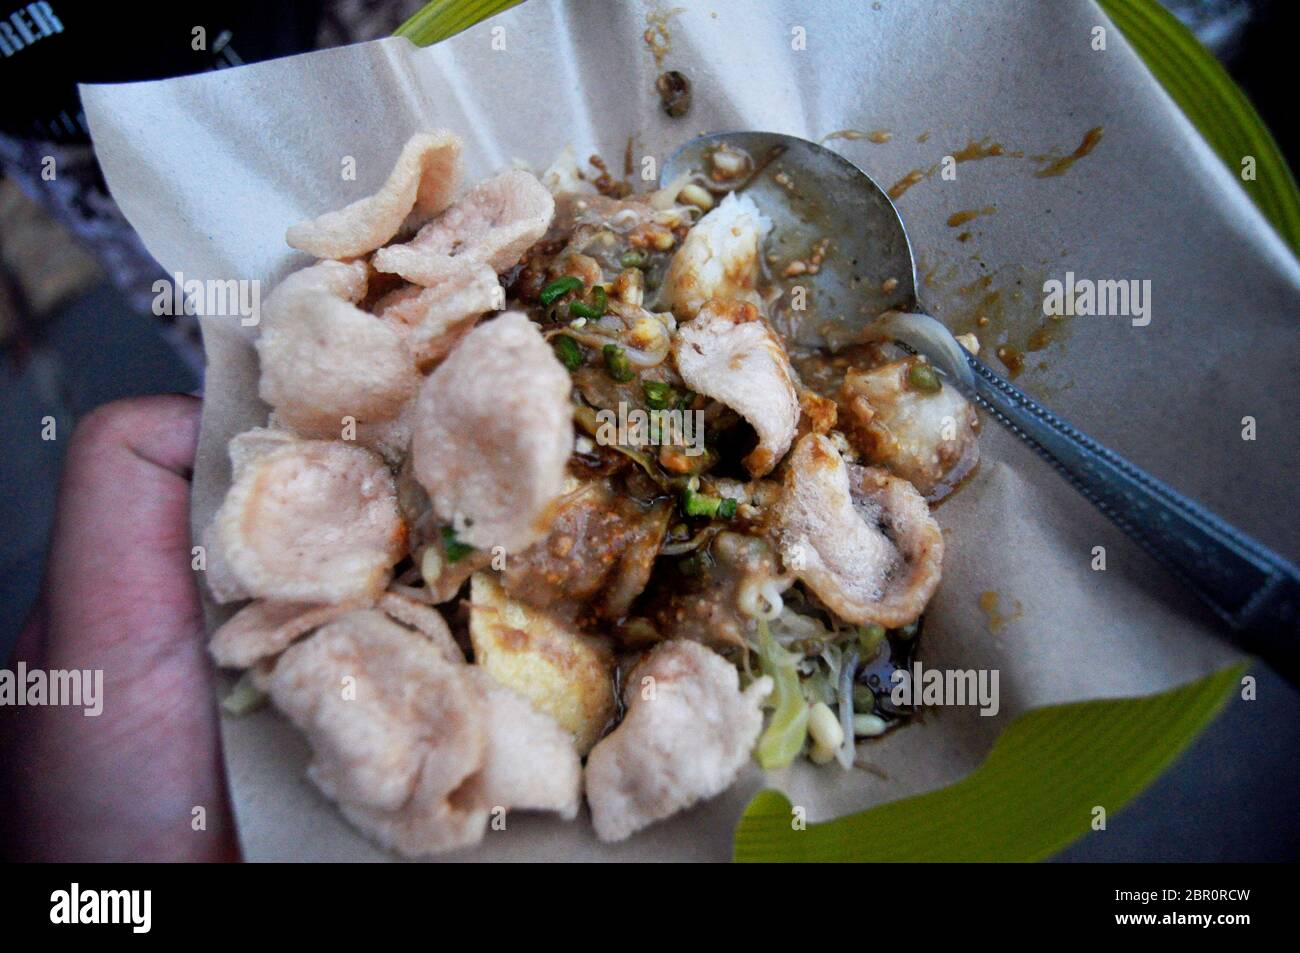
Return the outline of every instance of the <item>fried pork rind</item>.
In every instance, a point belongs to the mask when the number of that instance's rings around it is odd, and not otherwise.
[[[604,841],[620,841],[644,827],[718,794],[731,785],[748,759],[764,723],[760,704],[772,690],[771,679],[761,677],[742,692],[736,668],[717,654],[694,642],[671,641],[660,644],[628,675],[625,692],[627,712],[621,724],[591,751],[585,773],[586,792],[596,833]]]
[[[913,484],[931,503],[945,496],[978,462],[978,420],[974,409],[955,388],[945,385],[935,392],[924,392],[908,385],[908,376],[916,361],[915,357],[866,370],[848,370],[840,394],[840,402],[846,409],[844,420],[846,435],[866,460],[886,466],[891,472]]]
[[[613,684],[614,657],[606,641],[581,633],[554,616],[530,608],[509,598],[492,574],[480,571],[471,578],[470,636],[477,665],[499,682],[517,692],[571,735],[578,752],[584,755],[597,741],[616,712]]]
[[[414,136],[407,142],[386,182],[377,193],[314,219],[294,225],[287,230],[286,241],[291,246],[323,259],[338,259],[362,256],[386,244],[407,224],[416,228],[446,208],[454,192],[460,172],[460,139],[448,131],[438,130]]]
[[[283,652],[267,684],[273,701],[306,736],[314,753],[308,775],[353,823],[385,846],[411,857],[473,844],[481,838],[489,815],[486,809],[462,805],[453,796],[485,763],[489,745],[487,704],[463,666],[446,661],[427,639],[398,625],[377,610],[360,610],[327,625],[312,636]]]
[[[829,439],[812,433],[801,439],[789,457],[781,496],[773,509],[774,526],[784,562],[838,617],[855,624],[877,623],[887,627],[900,627],[918,618],[939,583],[944,539],[924,500],[910,484],[876,468],[847,467]]]
[[[375,600],[387,585],[391,566],[403,556],[406,532],[398,510],[393,476],[380,458],[368,450],[339,442],[269,438],[266,430],[256,430],[249,439],[260,447],[255,453],[238,437],[232,442],[233,482],[205,537],[210,566],[220,566],[219,574],[208,581],[218,602],[250,596],[285,602],[354,603]]]
[[[457,272],[432,287],[409,285],[391,292],[377,302],[374,314],[402,336],[420,370],[426,370],[444,358],[485,313],[494,310],[499,302],[504,300],[495,271],[488,265],[465,263]]]
[[[758,447],[742,461],[751,475],[758,478],[770,472],[789,449],[800,420],[800,405],[796,378],[783,347],[752,305],[735,302],[710,301],[694,321],[679,327],[673,339],[673,350],[679,373],[689,388],[731,407],[749,422],[759,437]]]
[[[431,286],[440,284],[461,271],[470,263],[487,265],[500,273],[517,264],[527,249],[545,235],[554,214],[554,198],[531,173],[514,168],[478,185],[435,220],[427,225],[410,242],[381,248],[372,258],[377,271],[395,273],[416,284]]]
[[[313,435],[340,436],[347,416],[362,424],[392,421],[415,392],[419,381],[413,356],[402,335],[392,325],[364,312],[354,304],[365,295],[367,270],[364,262],[343,263],[326,260],[291,275],[268,297],[263,310],[262,332],[256,343],[260,361],[259,396],[274,408],[279,420],[291,427]]]
[[[771,223],[748,196],[729,193],[718,206],[703,217],[691,229],[670,263],[663,286],[663,306],[670,308],[680,320],[692,319],[709,300],[716,298],[760,303],[756,288],[760,274],[759,255],[763,239],[771,229]]]
[[[429,495],[434,511],[443,522],[454,526],[461,541],[483,550],[502,545],[507,553],[518,553],[544,535],[554,503],[564,490],[566,464],[574,443],[569,376],[533,322],[520,312],[509,312],[475,328],[428,378],[419,394],[412,446],[415,474]]]

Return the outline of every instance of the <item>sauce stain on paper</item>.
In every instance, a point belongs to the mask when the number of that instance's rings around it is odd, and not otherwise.
[[[1035,178],[1046,178],[1060,176],[1070,169],[1078,160],[1090,154],[1103,137],[1103,127],[1098,126],[1088,130],[1085,134],[1081,143],[1071,154],[1061,157],[1046,155],[1033,157],[1033,161],[1046,163],[1043,167],[1033,173]]]
[[[979,217],[993,214],[996,210],[995,206],[990,205],[982,208],[962,211],[955,213],[948,218],[946,223],[949,228],[957,228]]]
[[[1013,604],[1010,612],[1004,615],[1001,609],[999,593],[992,591],[984,591],[979,598],[979,606],[986,616],[988,630],[994,634],[1000,633],[1006,625],[1021,618],[1023,614],[1023,606],[1018,600],[1012,599],[1008,600]]]
[[[848,141],[865,140],[877,144],[889,143],[893,137],[892,132],[882,129],[867,131],[852,129],[841,129],[830,133],[822,137],[821,142],[837,139],[850,140]]]
[[[643,35],[643,39],[654,57],[656,66],[662,70],[664,57],[672,51],[672,40],[669,30],[669,20],[678,14],[685,11],[685,7],[675,7],[668,10],[654,9],[646,14],[647,27]]]
[[[990,141],[988,137],[980,140],[969,140],[965,146],[950,154],[955,164],[994,158],[1028,159],[1041,165],[1032,173],[1035,178],[1047,178],[1063,175],[1080,159],[1091,153],[1102,139],[1104,128],[1099,126],[1088,130],[1077,148],[1071,154],[1063,156],[1052,154],[1028,156],[1021,150],[1009,150],[1000,143]],[[945,156],[929,167],[913,169],[907,173],[887,190],[892,199],[898,200],[913,186],[934,176],[942,167]],[[917,138],[917,142],[924,142],[929,135],[928,131]]]

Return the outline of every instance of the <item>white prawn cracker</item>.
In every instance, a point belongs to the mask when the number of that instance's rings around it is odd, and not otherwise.
[[[752,305],[714,301],[705,306],[691,323],[681,326],[674,340],[674,356],[683,380],[692,390],[718,400],[737,411],[753,426],[760,440],[757,448],[742,461],[753,477],[761,477],[770,472],[787,452],[798,428],[800,405],[795,376],[783,347]]]
[[[703,217],[691,230],[670,263],[665,279],[666,302],[679,319],[692,319],[709,300],[719,299],[759,303],[757,288],[760,272],[759,256],[762,242],[772,227],[770,220],[762,214],[749,196],[729,193],[718,206]]]
[[[274,290],[265,304],[262,331],[256,342],[260,368],[259,392],[284,424],[316,436],[341,436],[348,421],[365,424],[392,421],[416,391],[419,380],[413,355],[404,336],[390,324],[362,310],[356,304],[367,291],[367,269],[364,262],[343,263],[326,260],[291,275]]]
[[[342,208],[290,227],[285,235],[287,244],[321,259],[340,259],[360,256],[379,248],[395,237],[408,221],[417,226],[443,210],[449,204],[459,178],[461,145],[458,137],[445,129],[413,136],[405,145],[389,177],[378,192]]]
[[[339,603],[377,597],[387,584],[391,566],[402,557],[406,530],[397,508],[394,480],[383,460],[368,450],[338,442],[295,439],[251,458],[235,468],[233,483],[207,532],[210,559],[220,565],[224,586],[209,575],[209,584],[219,602],[252,596],[282,601]]]
[[[435,220],[426,225],[410,242],[379,249],[372,258],[377,271],[395,273],[414,283],[427,286],[437,285],[471,264],[485,264],[497,271],[504,271],[516,263],[528,248],[545,234],[554,214],[555,202],[549,191],[528,172],[514,168],[478,185]]]
[[[416,474],[444,522],[455,525],[461,539],[474,547],[518,553],[543,536],[552,505],[564,492],[565,469],[574,441],[570,398],[571,380],[534,323],[520,312],[508,312],[474,329],[429,377],[421,390],[412,447]]]

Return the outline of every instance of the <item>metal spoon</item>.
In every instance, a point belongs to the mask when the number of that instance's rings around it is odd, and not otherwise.
[[[774,224],[766,245],[785,258],[804,253],[819,237],[833,236],[835,252],[824,259],[814,280],[819,320],[779,309],[773,318],[798,345],[835,349],[839,344],[855,340],[884,312],[895,311],[877,327],[898,342],[925,356],[958,388],[1044,458],[1087,499],[1202,600],[1229,626],[1236,645],[1272,664],[1294,684],[1300,684],[1300,572],[1292,564],[1052,414],[965,350],[939,321],[919,312],[914,259],[906,231],[891,198],[867,175],[839,154],[804,139],[773,133],[742,131],[707,135],[689,141],[664,164],[660,182],[668,183],[689,172],[709,169],[709,155],[723,143],[750,155],[754,167],[734,185],[750,195]]]

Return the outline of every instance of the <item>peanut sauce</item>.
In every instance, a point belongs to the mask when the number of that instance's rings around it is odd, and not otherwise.
[[[948,218],[946,224],[951,228],[956,228],[978,217],[992,214],[996,211],[996,207],[991,205],[982,208],[962,211],[955,213]]]
[[[1063,174],[1070,169],[1077,160],[1086,156],[1091,152],[1101,140],[1103,135],[1103,127],[1098,126],[1088,130],[1079,146],[1069,155],[1062,157],[1040,156],[1034,157],[1036,161],[1047,161],[1046,165],[1034,173],[1034,178],[1045,178],[1058,176]]]

